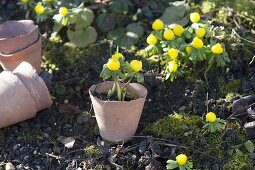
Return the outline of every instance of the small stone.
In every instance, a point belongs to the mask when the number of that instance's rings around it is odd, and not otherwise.
[[[5,169],[6,170],[15,170],[15,168],[13,164],[9,162],[7,164],[6,162]]]

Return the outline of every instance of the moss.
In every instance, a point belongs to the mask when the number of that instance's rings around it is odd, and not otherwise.
[[[187,146],[187,149],[183,150],[182,152],[189,154],[192,159],[194,163],[195,167],[203,169],[211,168],[215,163],[219,164],[221,161],[226,159],[225,156],[228,150],[231,146],[235,146],[241,142],[246,140],[245,130],[241,130],[240,126],[236,123],[228,123],[227,126],[223,127],[221,131],[213,133],[209,133],[202,128],[205,122],[203,118],[194,115],[190,116],[184,116],[176,113],[167,117],[159,120],[154,123],[148,125],[145,129],[145,133],[158,137],[167,137],[171,136],[182,145]],[[223,130],[227,131],[232,129],[236,129],[238,138],[234,138],[226,142]],[[205,155],[210,155],[216,158],[214,159],[210,159]],[[202,151],[205,154],[201,154]],[[206,160],[204,162],[200,160]]]
[[[99,149],[94,146],[95,145],[89,145],[91,146],[87,146],[85,149],[86,153],[90,155],[97,156],[101,155],[100,154],[100,153]]]
[[[238,153],[235,152],[228,160],[226,164],[224,165],[223,169],[226,170],[253,170],[253,162],[251,158],[246,154]]]
[[[222,79],[219,79],[218,84],[219,82],[220,90],[219,88],[219,93],[221,96],[222,97],[226,96],[229,93],[233,93],[238,91],[241,84],[241,81],[239,79],[235,79],[231,81],[228,83],[224,82],[226,81]]]

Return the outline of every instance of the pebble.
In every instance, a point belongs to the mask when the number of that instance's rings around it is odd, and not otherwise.
[[[5,169],[6,170],[15,170],[15,168],[13,164],[9,162],[7,164],[6,162]]]

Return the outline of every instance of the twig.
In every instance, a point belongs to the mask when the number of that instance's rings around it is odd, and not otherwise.
[[[249,43],[254,44],[255,44],[255,42],[249,40],[242,37],[233,29],[232,30],[237,37]]]
[[[249,63],[249,67],[254,61],[255,57],[255,54],[252,59]]]
[[[54,155],[53,154],[45,153],[47,156],[57,159],[57,160],[62,159],[63,159],[63,157]]]

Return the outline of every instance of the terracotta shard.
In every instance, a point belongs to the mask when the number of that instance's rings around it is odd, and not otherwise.
[[[93,90],[99,93],[108,92],[108,90],[112,88],[113,82],[107,81],[99,84],[94,85],[89,89],[89,93],[92,101],[93,107],[96,117],[97,122],[99,127],[101,137],[106,140],[114,142],[122,140],[127,140],[134,135],[137,129],[140,118],[143,108],[144,104],[147,94],[147,89],[143,86],[139,84],[135,83],[131,83],[127,88],[127,90],[135,93],[139,98],[135,100],[128,101],[104,101],[93,96]]]

